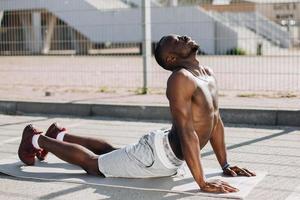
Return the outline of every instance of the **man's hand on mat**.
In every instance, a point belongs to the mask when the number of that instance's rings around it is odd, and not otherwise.
[[[202,191],[212,193],[225,193],[236,192],[240,191],[238,189],[231,186],[226,182],[219,180],[212,180],[214,181],[210,181],[206,182],[204,186],[202,187],[201,188]]]
[[[237,166],[232,166],[234,167],[229,167],[224,170],[223,172],[225,175],[234,176],[234,177],[237,176],[246,176],[248,177],[255,176],[257,175],[253,172],[252,172],[245,168],[241,168]]]

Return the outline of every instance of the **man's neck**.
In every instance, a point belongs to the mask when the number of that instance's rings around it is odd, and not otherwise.
[[[203,66],[201,66],[199,62],[195,57],[194,59],[184,60],[181,65],[184,68],[189,71],[195,76],[199,78],[200,77],[207,77],[207,75],[208,75]]]
[[[186,60],[182,62],[181,66],[190,70],[199,70],[199,66],[200,66],[199,62],[196,58],[194,59]]]

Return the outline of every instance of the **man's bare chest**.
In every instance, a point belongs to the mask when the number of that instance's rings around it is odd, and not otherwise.
[[[192,101],[192,111],[194,128],[199,138],[203,142],[199,145],[203,147],[209,139],[214,128],[217,123],[218,116],[219,114],[218,107],[217,88],[215,80],[213,78],[207,81],[197,80],[197,88],[193,96]]]
[[[218,95],[216,81],[213,76],[208,76],[204,79],[202,79],[198,77],[196,77],[195,82],[197,86],[197,88],[194,93],[192,100],[192,102],[194,105],[194,107],[198,107],[205,110],[209,110],[212,112],[214,112],[218,110]]]

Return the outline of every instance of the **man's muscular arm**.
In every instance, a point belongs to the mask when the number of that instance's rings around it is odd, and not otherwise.
[[[222,167],[227,164],[227,157],[225,141],[224,134],[224,126],[220,116],[219,115],[217,123],[215,127],[211,137],[210,142],[214,151],[218,161],[221,167]]]
[[[192,111],[192,97],[197,85],[182,73],[178,72],[172,75],[168,81],[167,90],[167,96],[169,100],[172,117],[174,125],[177,131],[178,137],[179,137],[183,156],[195,180],[201,189],[205,186],[205,183],[203,171],[200,161],[200,149],[199,140],[193,126]]]
[[[219,116],[218,121],[216,126],[212,134],[210,141],[211,144],[216,156],[219,163],[222,168],[227,164],[227,157],[225,141],[224,130],[224,126],[222,121],[220,115]],[[243,176],[255,176],[255,173],[252,172],[244,168],[242,168],[235,166],[234,167],[230,166],[223,170],[224,174],[234,176],[240,175]]]
[[[208,192],[223,192],[225,193],[238,191],[227,183],[218,180],[209,182],[205,181],[204,175],[200,160],[200,149],[199,140],[193,126],[192,111],[192,97],[196,88],[194,81],[193,81],[183,74],[177,73],[171,76],[168,82],[167,91],[167,96],[170,103],[170,107],[174,125],[177,131],[178,136],[180,140],[181,147],[183,156],[195,180],[201,189],[202,190]]]

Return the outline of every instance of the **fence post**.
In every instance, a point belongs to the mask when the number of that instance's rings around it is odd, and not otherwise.
[[[42,41],[42,33],[41,28],[42,30],[41,23],[41,12],[40,12],[37,11],[32,13],[32,17],[33,35],[33,52],[37,54],[41,53]]]
[[[1,11],[0,9],[0,28],[1,26],[2,20],[4,15],[4,11]]]
[[[51,15],[48,26],[47,27],[47,32],[45,33],[43,47],[43,54],[48,54],[51,48],[51,40],[53,36],[56,23],[57,19],[54,15]]]
[[[142,5],[142,27],[143,33],[142,31],[143,37],[143,42],[142,46],[143,60],[143,94],[147,94],[148,90],[148,85],[149,71],[151,68],[151,56],[152,52],[151,45],[151,1],[149,0],[142,0],[143,4]]]

